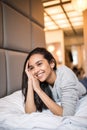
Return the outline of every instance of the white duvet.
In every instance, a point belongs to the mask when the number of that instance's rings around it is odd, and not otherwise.
[[[0,130],[32,130],[87,130],[87,96],[83,97],[79,102],[76,111],[75,116],[70,116],[62,117],[53,115],[49,110],[46,110],[40,113],[41,112],[37,112],[30,114],[26,114],[24,110],[24,106],[23,97],[21,91],[17,91],[10,95],[0,99]]]

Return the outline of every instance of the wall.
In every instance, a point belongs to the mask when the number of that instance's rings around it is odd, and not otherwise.
[[[84,67],[83,55],[84,51],[84,41],[83,34],[78,34],[80,35],[72,35],[67,37],[66,35],[64,38],[64,42],[66,51],[65,51],[67,54],[67,50],[73,51],[71,50],[76,50],[78,54],[77,56],[78,60],[78,65],[76,65],[80,68],[81,67],[85,68]],[[70,65],[67,66],[70,66],[71,69],[74,65],[70,62]],[[66,62],[69,64],[67,61]],[[66,58],[67,58],[67,57],[66,56]]]
[[[87,75],[87,9],[83,12],[84,24],[84,28],[83,26],[84,34],[84,44],[85,48],[84,55],[84,62],[86,77]]]
[[[64,42],[65,46],[80,45],[81,45],[85,42],[84,41],[83,35],[74,35],[70,36],[67,37],[66,35],[64,38]]]
[[[52,44],[56,45],[54,44],[59,43],[61,47],[62,57],[62,64],[65,64],[65,54],[64,49],[65,51],[64,46],[64,35],[63,30],[56,30],[52,31],[46,31],[45,34],[46,42],[47,46],[48,44]]]

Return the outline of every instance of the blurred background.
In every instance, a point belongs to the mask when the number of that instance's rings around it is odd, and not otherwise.
[[[86,65],[87,60],[86,56],[87,46],[87,25],[86,26],[87,18],[87,0],[42,0],[43,5],[44,9],[44,23],[45,29],[44,27],[46,42],[46,46],[49,51],[52,52],[55,57],[57,61],[58,65],[64,64],[71,68],[71,69],[75,66],[79,68],[82,68],[87,71],[87,67],[86,69],[87,63]]]
[[[54,56],[57,62],[58,67],[59,66],[64,64],[71,68],[76,74],[81,79],[84,75],[87,76],[87,0],[0,0],[0,91],[1,89],[0,94],[1,97],[11,93],[16,90],[18,90],[19,86],[21,87],[22,72],[25,59],[27,55],[30,51],[36,47],[44,47],[48,49]]]

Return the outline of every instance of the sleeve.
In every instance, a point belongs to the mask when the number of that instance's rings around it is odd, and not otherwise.
[[[69,68],[65,67],[64,67],[62,71],[63,72],[62,75],[61,88],[60,86],[61,90],[61,102],[63,109],[63,116],[71,116],[75,114],[75,113],[77,102],[79,98],[79,96],[78,92],[79,94],[78,89],[78,80],[74,73]]]

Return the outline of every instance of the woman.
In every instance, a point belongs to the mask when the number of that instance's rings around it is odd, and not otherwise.
[[[85,94],[86,94],[86,90],[84,86],[80,83],[74,73],[68,67],[64,66],[64,65],[57,68],[56,67],[56,62],[54,58],[50,52],[49,52],[44,48],[36,48],[30,52],[25,62],[23,74],[22,89],[22,91],[25,97],[25,111],[26,113],[30,113],[38,111],[42,111],[44,109],[49,109],[53,114],[61,116],[70,116],[75,114],[75,112],[78,100]],[[61,105],[56,104],[59,100],[61,103]]]

